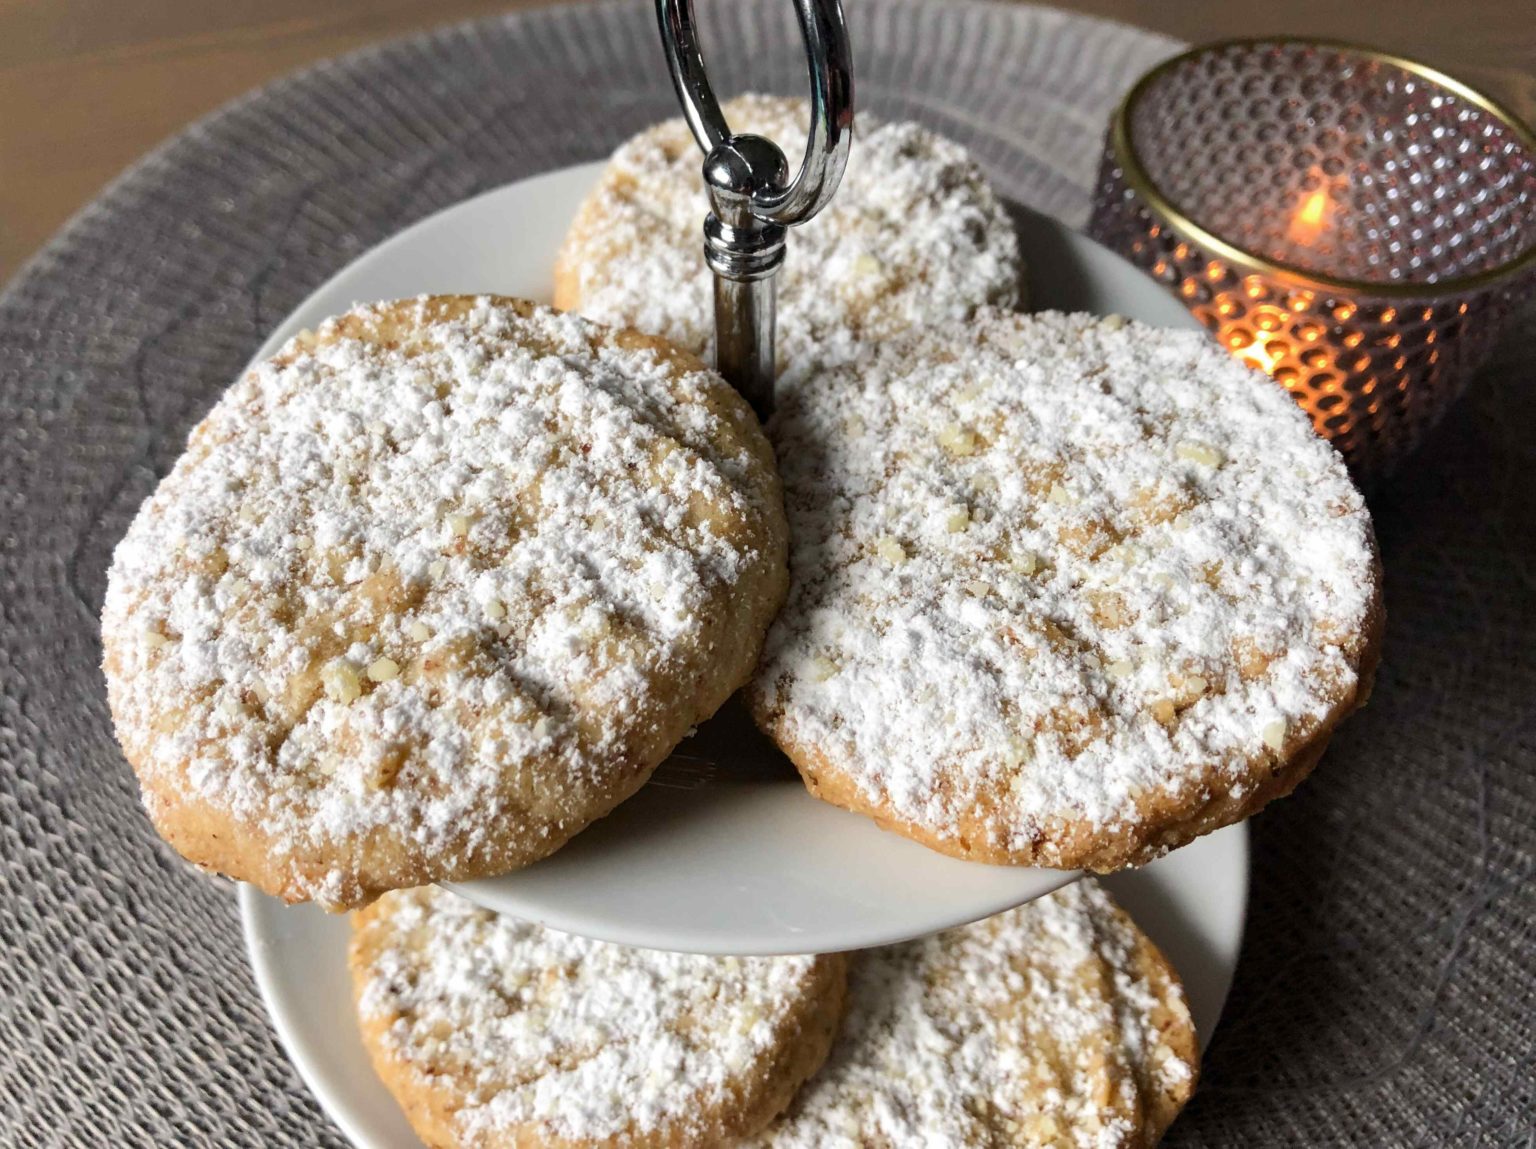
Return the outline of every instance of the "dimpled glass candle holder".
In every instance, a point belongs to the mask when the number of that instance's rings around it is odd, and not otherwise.
[[[1483,95],[1422,64],[1347,45],[1272,39],[1221,42],[1195,49],[1155,67],[1131,89],[1111,124],[1089,229],[1091,236],[1129,258],[1182,297],[1193,313],[1227,348],[1286,386],[1363,482],[1378,480],[1419,443],[1491,351],[1501,320],[1536,279],[1536,139],[1509,113]]]

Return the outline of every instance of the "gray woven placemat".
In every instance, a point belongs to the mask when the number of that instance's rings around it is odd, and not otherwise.
[[[424,214],[506,181],[602,155],[628,134],[673,110],[645,2],[547,10],[444,31],[332,62],[264,90],[197,125],[137,166],[67,228],[0,299],[0,1141],[7,1145],[343,1145],[278,1048],[251,981],[229,888],[194,876],[157,840],[137,805],[135,784],[112,739],[99,672],[96,618],[109,554],[133,510],[176,456],[186,432],[270,330],[309,290],[368,247]],[[1197,1098],[1169,1138],[1172,1145],[1536,1145],[1536,898],[1536,338],[1529,312],[1489,370],[1429,446],[1376,501],[1391,618],[1384,667],[1372,706],[1346,726],[1314,780],[1256,821],[1253,901],[1242,965]],[[1009,195],[1080,223],[1108,108],[1132,78],[1175,45],[1144,33],[1024,6],[851,0],[863,107],[920,118],[970,144]],[[799,92],[798,41],[785,0],[719,0],[707,5],[715,71],[734,87]]]

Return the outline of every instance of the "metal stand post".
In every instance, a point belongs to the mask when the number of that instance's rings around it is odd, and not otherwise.
[[[732,133],[706,77],[697,39],[692,0],[656,0],[661,36],[673,80],[688,123],[705,156],[703,173],[712,209],[704,224],[704,255],[715,276],[716,366],[765,420],[772,411],[775,379],[775,275],[784,262],[787,228],[807,221],[831,201],[845,168],[852,140],[853,98],[851,59],[840,0],[794,0],[805,42],[811,85],[811,125],[801,170],[791,182],[784,153],[773,142],[759,136]]]

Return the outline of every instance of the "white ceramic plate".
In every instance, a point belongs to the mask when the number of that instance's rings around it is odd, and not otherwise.
[[[732,705],[685,744],[640,793],[552,857],[510,876],[455,886],[456,891],[488,907],[571,932],[633,945],[708,953],[783,953],[842,950],[892,942],[970,921],[1039,896],[1071,878],[1057,871],[979,865],[945,857],[809,797],[789,764]],[[276,331],[257,355],[264,358],[293,334],[359,302],[444,292],[496,292],[548,300],[555,254],[577,205],[601,168],[593,164],[552,173],[495,190],[426,219],[358,259],[312,295]],[[1165,325],[1193,325],[1186,311],[1131,265],[1044,217],[1021,211],[1018,220],[1034,306],[1122,313]]]
[[[240,892],[240,903],[255,976],[279,1036],[300,1073],[327,1112],[360,1149],[423,1149],[400,1110],[373,1072],[361,1042],[351,1005],[351,988],[345,960],[349,929],[347,920],[306,905],[290,907],[245,885]],[[1200,840],[1143,869],[1104,879],[1119,900],[1161,947],[1185,981],[1202,1046],[1207,1043],[1219,1017],[1237,959],[1247,897],[1248,852],[1246,827],[1234,826]]]
[[[706,952],[760,953],[847,949],[890,942],[969,921],[1039,896],[1072,877],[1058,872],[977,865],[943,857],[809,797],[785,761],[733,706],[699,730],[638,795],[553,857],[512,876],[454,887],[485,905],[566,930],[632,944]],[[588,165],[509,185],[433,216],[370,252],[323,286],[287,319],[258,354],[265,357],[290,335],[360,301],[442,292],[498,292],[547,300],[554,256],[570,218],[600,166]],[[288,907],[245,886],[239,897],[255,975],[280,1036],[305,1080],[337,1123],[364,1149],[419,1149],[420,1144],[369,1066],[352,1014],[345,960],[347,922],[307,906]],[[1247,894],[1247,828],[1238,825],[1201,840],[1140,871],[1113,876],[1107,883],[1181,970],[1203,1043],[1209,1039],[1226,996],[1240,945]],[[1022,210],[1018,218],[1034,306],[1121,313],[1169,326],[1191,326],[1187,312],[1128,264],[1048,219]]]

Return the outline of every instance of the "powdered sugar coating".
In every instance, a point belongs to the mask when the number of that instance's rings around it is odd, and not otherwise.
[[[188,856],[292,899],[314,898],[330,908],[359,904],[383,888],[507,870],[548,853],[637,787],[687,728],[708,714],[746,674],[783,588],[783,516],[770,454],[750,411],[717,376],[654,340],[512,300],[441,297],[354,310],[249,371],[193,433],[185,455],[143,508],[115,553],[102,622],[113,717],[157,825]]]
[[[1198,1070],[1193,1030],[1180,984],[1134,925],[1095,882],[1084,880],[1028,905],[960,929],[855,956],[850,965],[848,1006],[843,1029],[825,1066],[802,1090],[789,1112],[753,1144],[774,1149],[854,1149],[871,1145],[963,1149],[981,1145],[1049,1147],[1053,1149],[1121,1149],[1153,1145],[1193,1091]]]
[[[885,123],[861,111],[851,156],[837,195],[820,216],[791,230],[786,262],[778,277],[778,347],[780,376],[787,384],[819,364],[846,362],[858,356],[861,345],[916,325],[968,317],[983,305],[1013,306],[1017,301],[1021,271],[1015,233],[1006,212],[964,147],[914,123]],[[708,359],[712,333],[712,280],[700,254],[707,201],[700,173],[702,156],[682,119],[655,125],[619,148],[577,217],[557,265],[557,303],[598,320],[655,332]],[[806,101],[747,94],[723,107],[733,131],[763,134],[783,148],[793,168],[803,153],[810,112]]]
[[[756,1114],[759,1092],[784,1087],[779,1106],[798,1082],[769,1081],[787,1046],[808,1040],[801,1023],[842,1000],[842,959],[833,957],[721,958],[628,948],[565,934],[480,909],[439,888],[390,893],[358,918],[352,954],[358,1008],[375,1062],[415,1115],[428,1111],[449,1136],[433,1142],[467,1146],[547,1144],[717,1145],[725,1132],[756,1132],[778,1109]]]
[[[1213,801],[1240,800],[1356,704],[1381,608],[1370,519],[1341,462],[1284,392],[1201,336],[1084,316],[990,314],[886,343],[859,363],[816,376],[787,396],[773,426],[792,530],[792,597],[772,629],[751,695],[754,712],[820,793],[872,814],[945,851],[992,860],[1106,868],[1144,859],[1188,836],[1187,819]]]

